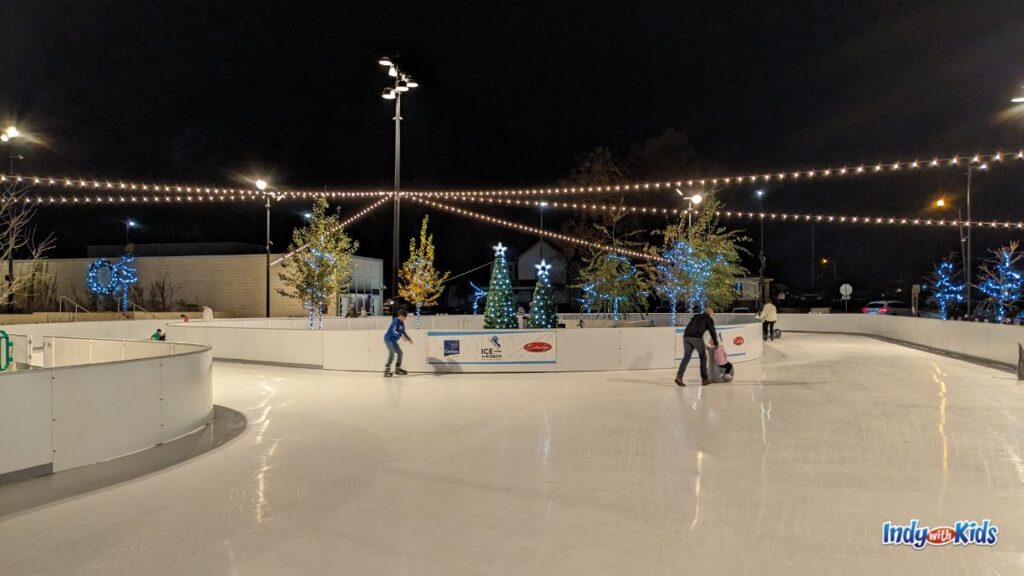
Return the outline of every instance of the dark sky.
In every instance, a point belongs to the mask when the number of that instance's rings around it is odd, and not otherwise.
[[[375,62],[380,55],[395,54],[422,86],[403,102],[403,185],[412,188],[551,184],[568,173],[577,155],[601,144],[623,154],[629,145],[673,128],[688,135],[701,165],[737,171],[885,160],[1020,147],[1023,132],[1020,116],[1007,115],[1009,97],[1024,76],[1024,3],[931,1],[733,2],[504,2],[265,2],[107,0],[103,2],[7,0],[0,5],[0,112],[40,139],[20,165],[20,172],[232,185],[242,174],[269,173],[282,187],[388,187],[393,173],[392,107],[378,96],[389,79]],[[897,214],[916,211],[938,188],[963,186],[959,174],[947,178],[865,179],[840,187],[787,186],[770,192],[775,206],[796,211]],[[862,263],[867,249],[880,258],[903,256],[892,269],[926,268],[935,254],[955,249],[957,243],[925,232],[882,234],[876,229],[850,227],[820,232],[820,249],[863,269],[864,282],[884,284],[894,273]],[[256,207],[231,212],[191,210],[141,212],[140,241],[211,240],[262,241],[262,216]],[[40,214],[40,226],[59,230],[60,254],[81,255],[85,244],[118,241],[119,207],[103,211]],[[455,220],[437,215],[439,251],[456,272],[488,258],[471,243],[477,238],[527,242],[495,228],[457,229]],[[808,228],[772,227],[774,273],[798,285],[809,273]],[[1019,217],[1021,169],[991,175],[988,217]],[[388,214],[351,229],[369,255],[388,256],[390,240],[379,233]],[[288,206],[275,221],[275,239],[283,244],[302,207]],[[721,197],[732,208],[754,208],[749,189],[724,190]],[[406,225],[410,234],[421,211],[410,210]]]

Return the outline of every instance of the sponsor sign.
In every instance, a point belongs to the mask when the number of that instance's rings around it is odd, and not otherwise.
[[[556,332],[552,330],[516,330],[512,331],[498,330],[486,331],[427,331],[427,363],[435,364],[556,364]]]
[[[741,358],[747,354],[745,337],[737,333],[744,327],[742,326],[732,325],[734,326],[717,326],[719,342],[725,343],[727,352],[729,358]],[[675,360],[681,360],[685,352],[684,343],[685,327],[677,327],[675,333]],[[710,339],[705,332],[705,342],[709,343]],[[695,352],[692,358],[698,358]]]

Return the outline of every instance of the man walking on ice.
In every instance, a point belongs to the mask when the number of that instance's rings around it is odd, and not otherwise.
[[[714,311],[711,307],[706,307],[704,312],[693,315],[684,332],[684,354],[674,382],[679,386],[685,386],[683,378],[686,367],[692,356],[694,349],[698,352],[700,364],[701,384],[706,385],[710,383],[707,365],[707,354],[703,337],[705,331],[710,333],[714,348],[718,345],[717,332],[713,319]]]

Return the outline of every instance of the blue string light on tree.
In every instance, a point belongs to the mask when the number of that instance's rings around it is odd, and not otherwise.
[[[954,282],[954,267],[953,263],[947,260],[942,262],[937,266],[935,274],[936,280],[934,287],[934,296],[940,307],[940,317],[944,320],[948,319],[949,309],[950,303],[959,303],[964,301],[964,284]]]
[[[477,316],[479,308],[479,303],[481,299],[485,299],[487,296],[487,291],[482,289],[474,284],[473,282],[469,282],[470,287],[474,290],[472,306],[472,314]]]
[[[597,293],[593,282],[581,285],[581,289],[583,296],[577,299],[580,302],[582,311],[586,314],[591,314],[591,310],[597,299]]]
[[[114,277],[121,293],[121,311],[127,311],[129,302],[129,292],[130,286],[139,282],[137,270],[134,263],[135,259],[134,254],[126,253],[114,267]]]
[[[1007,307],[1022,298],[1022,288],[1024,288],[1024,278],[1013,266],[1015,261],[1021,257],[1015,254],[1017,245],[1011,243],[1011,246],[1002,248],[998,251],[998,256],[996,269],[987,271],[988,278],[978,286],[981,291],[999,303],[996,315],[996,320],[1001,323],[1005,320]]]

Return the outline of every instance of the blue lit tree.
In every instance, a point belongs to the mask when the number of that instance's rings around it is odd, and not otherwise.
[[[981,269],[983,280],[978,286],[979,290],[997,302],[999,306],[996,317],[997,322],[1003,322],[1006,316],[1007,309],[1022,298],[1022,288],[1024,288],[1024,280],[1021,273],[1016,269],[1016,265],[1023,256],[1018,250],[1018,243],[1014,241],[1006,246],[993,251],[993,256]]]
[[[555,328],[558,322],[558,317],[549,272],[552,267],[543,260],[537,266],[537,280],[530,308],[529,324],[531,328]]]
[[[951,304],[964,302],[965,297],[964,290],[966,286],[962,283],[956,282],[957,274],[953,261],[945,260],[938,264],[932,274],[932,283],[933,295],[939,306],[940,316],[944,320],[948,319]]]
[[[472,305],[472,314],[477,316],[479,308],[479,303],[481,299],[485,299],[487,296],[487,291],[477,286],[471,281],[469,284],[474,291]]]
[[[649,250],[652,256],[660,257],[662,261],[655,266],[656,290],[672,303],[672,322],[675,323],[675,310],[678,302],[686,302],[688,309],[692,312],[702,311],[706,306],[725,307],[734,301],[737,293],[735,287],[738,279],[747,272],[740,264],[740,248],[738,244],[746,239],[736,231],[728,231],[718,226],[717,214],[720,209],[720,204],[713,195],[708,195],[701,206],[701,210],[691,225],[685,215],[676,223],[662,232],[666,247],[661,251]]]
[[[139,282],[139,278],[135,264],[135,257],[132,250],[130,243],[124,254],[119,262],[114,265],[112,272],[112,281],[120,292],[120,309],[127,313],[129,302],[129,291],[131,286]]]
[[[650,289],[647,263],[642,263],[639,267],[616,250],[641,251],[646,244],[631,239],[644,231],[636,230],[623,233],[617,231],[617,226],[626,216],[625,210],[617,210],[607,216],[605,223],[593,225],[594,229],[605,237],[605,241],[613,250],[590,248],[579,277],[583,295],[579,300],[585,313],[608,314],[613,320],[618,320],[631,313],[643,313],[648,309]]]
[[[495,259],[492,271],[484,313],[484,329],[513,329],[518,328],[518,324],[508,265],[505,254],[507,248],[499,242],[494,248],[495,252]]]

